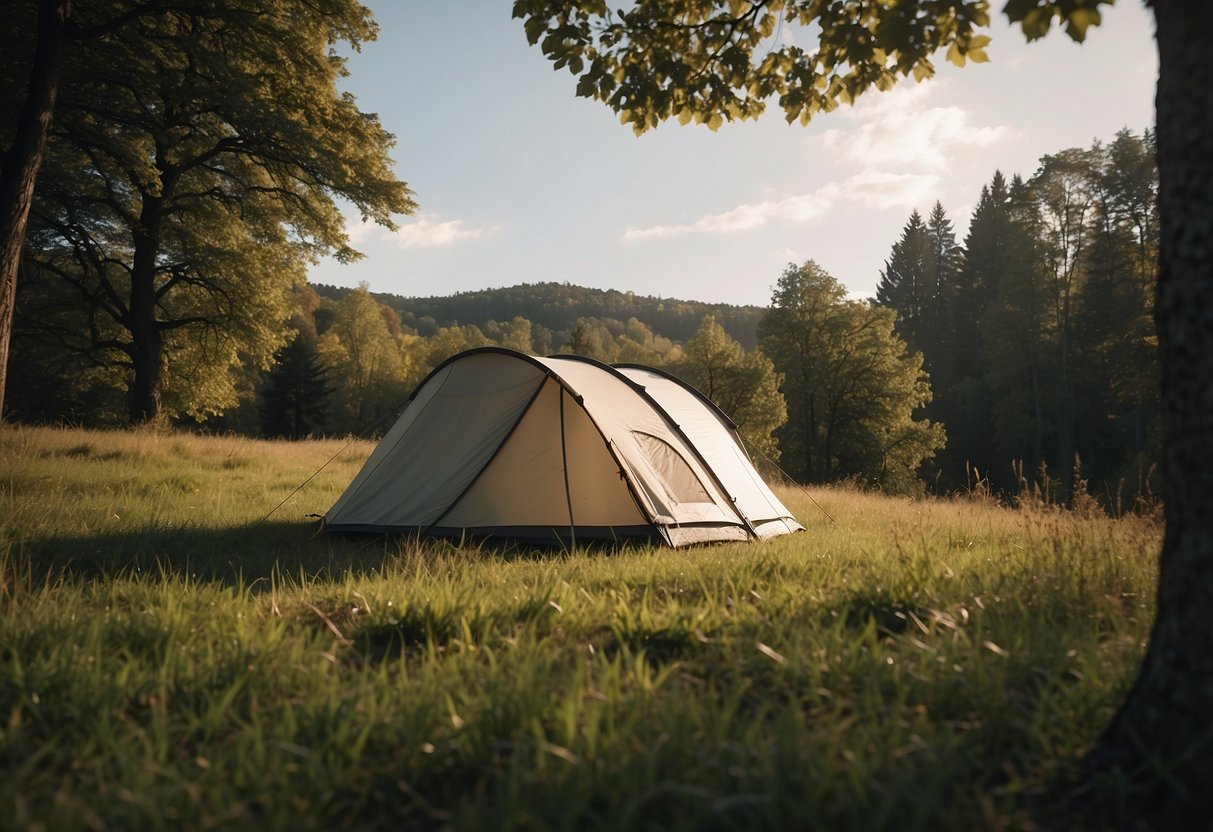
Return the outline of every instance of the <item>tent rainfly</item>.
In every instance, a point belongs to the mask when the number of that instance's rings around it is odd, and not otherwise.
[[[610,366],[576,356],[533,357],[499,347],[461,352],[442,363],[414,390],[407,407],[323,520],[325,530],[502,539],[569,545],[581,540],[649,540],[675,546],[707,542],[763,539],[803,529],[754,469],[731,420],[695,389],[661,370],[635,365]]]

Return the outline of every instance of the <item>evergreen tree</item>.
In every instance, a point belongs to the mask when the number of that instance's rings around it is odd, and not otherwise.
[[[1116,482],[1124,478],[1132,490],[1138,487],[1153,458],[1158,419],[1156,345],[1151,318],[1154,275],[1157,250],[1156,172],[1149,147],[1149,132],[1140,137],[1123,129],[1108,147],[1097,147],[1093,213],[1086,262],[1086,282],[1080,287],[1075,342],[1076,423],[1085,426],[1077,442],[1087,478]]]
[[[933,268],[934,254],[933,242],[927,227],[918,211],[914,210],[903,229],[901,237],[893,246],[890,256],[881,272],[881,278],[876,290],[876,304],[894,310],[896,330],[911,351],[922,352],[931,324],[932,308],[935,292]]]
[[[262,431],[265,436],[299,439],[322,432],[326,425],[330,397],[334,389],[328,380],[328,371],[316,350],[315,336],[300,330],[291,342],[275,355],[275,364],[268,373],[261,395],[261,417]]]
[[[1049,283],[1055,339],[1057,375],[1052,406],[1056,431],[1056,462],[1068,487],[1075,454],[1074,348],[1079,296],[1086,278],[1087,248],[1094,198],[1092,186],[1095,172],[1094,158],[1099,151],[1074,148],[1042,157],[1040,167],[1028,185],[1033,208],[1029,221],[1038,240],[1038,248]]]
[[[1017,234],[1010,217],[1008,185],[1001,172],[997,170],[988,184],[983,187],[972,216],[954,278],[950,316],[954,348],[952,353],[954,381],[951,389],[937,389],[936,395],[951,400],[947,419],[948,445],[937,457],[940,475],[938,484],[945,489],[968,484],[964,478],[975,475],[986,478],[996,466],[1008,470],[1010,460],[997,460],[994,449],[993,404],[987,371],[987,334],[982,328],[988,311],[995,303],[1009,265],[1007,257]]]
[[[957,354],[960,349],[955,323],[961,251],[957,244],[952,224],[941,203],[936,201],[926,224],[926,231],[930,246],[930,258],[927,264],[927,278],[928,298],[924,313],[924,330],[920,335],[921,348],[924,355],[924,365],[928,372],[935,390],[950,390],[958,380]],[[945,413],[936,409],[933,418],[940,419]],[[937,397],[932,404],[941,401]]]
[[[1002,262],[994,296],[981,319],[983,371],[991,395],[994,435],[993,465],[1009,476],[1011,463],[1020,461],[1029,472],[1037,469],[1041,462],[1056,463],[1056,456],[1048,452],[1056,431],[1051,405],[1056,401],[1057,309],[1052,281],[1035,232],[1038,222],[1032,192],[1019,176],[1014,177],[1008,190],[1006,236],[1003,241]]]

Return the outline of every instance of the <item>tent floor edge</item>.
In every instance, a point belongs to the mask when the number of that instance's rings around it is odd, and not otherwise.
[[[325,530],[331,532],[380,535],[510,544],[524,544],[568,548],[571,544],[569,527],[541,526],[505,526],[464,528],[434,526],[422,527],[363,524],[330,524]],[[669,544],[661,529],[648,524],[631,526],[577,526],[575,531],[578,545],[584,543],[603,544],[620,543],[635,544],[640,543]]]

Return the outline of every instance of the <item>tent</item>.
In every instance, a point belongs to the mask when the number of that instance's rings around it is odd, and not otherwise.
[[[703,542],[763,539],[803,529],[755,471],[731,421],[699,392],[661,370],[633,365],[610,366],[577,356],[537,357],[493,347],[466,351],[444,361],[418,386],[398,420],[384,436],[351,484],[322,519],[325,530],[486,538],[566,544],[584,540],[645,539],[677,546]]]

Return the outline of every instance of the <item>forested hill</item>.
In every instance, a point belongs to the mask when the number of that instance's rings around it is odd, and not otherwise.
[[[396,311],[405,325],[428,337],[440,327],[472,324],[482,328],[490,321],[506,322],[519,316],[553,331],[570,330],[579,318],[613,319],[625,323],[632,317],[645,324],[656,334],[678,342],[686,342],[694,333],[706,314],[713,314],[731,336],[747,349],[753,349],[757,343],[756,329],[765,308],[653,297],[615,290],[603,290],[562,283],[549,282],[457,293],[449,296],[416,298],[373,292],[375,298]],[[321,297],[339,300],[351,289],[315,283],[314,288]]]

